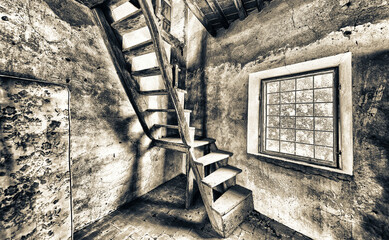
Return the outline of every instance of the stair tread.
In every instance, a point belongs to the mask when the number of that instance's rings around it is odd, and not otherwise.
[[[134,76],[140,76],[138,77],[147,76],[160,75],[160,71],[159,67],[153,67],[155,68],[141,70],[139,71],[133,71],[132,74]]]
[[[121,51],[126,52],[132,51],[139,48],[149,46],[147,45],[152,45],[153,43],[151,39],[147,40],[136,45],[126,48]]]
[[[175,129],[178,129],[178,125],[174,125],[164,124],[154,124],[154,126],[159,127],[163,127]],[[195,127],[188,127],[191,129],[195,129]]]
[[[228,165],[220,168],[219,168],[203,179],[202,180],[203,183],[212,188],[234,177],[242,171],[241,169]]]
[[[172,112],[174,113],[176,112],[175,109],[148,109],[145,111],[152,112],[170,112],[168,113]],[[191,114],[192,110],[184,109],[184,112],[190,112]]]
[[[252,192],[252,191],[239,185],[235,185],[230,188],[221,196],[214,202],[212,208],[222,216],[226,214],[246,199]]]
[[[227,158],[231,156],[233,154],[229,154],[225,152],[221,151],[215,151],[196,159],[196,161],[195,162],[204,166],[206,166],[219,161]]]
[[[208,144],[213,143],[217,140],[214,139],[208,138],[204,138],[200,139],[195,139],[193,145],[193,147],[200,147]],[[182,139],[181,138],[169,137],[164,137],[156,140],[158,141],[172,143],[183,145]]]
[[[151,90],[149,91],[140,91],[141,94],[148,95],[164,95],[168,94],[167,90]],[[187,92],[184,90],[177,88],[175,88],[176,91],[181,92],[186,94]]]
[[[146,23],[143,16],[141,9],[139,9],[120,19],[116,21],[111,24],[111,27],[117,30],[122,33],[125,32],[138,29],[146,26]]]

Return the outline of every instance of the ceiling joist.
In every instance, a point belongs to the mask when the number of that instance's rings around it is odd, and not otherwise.
[[[205,0],[205,1],[212,11],[217,17],[224,28],[227,29],[229,26],[228,20],[227,19],[218,1],[219,0]]]
[[[204,14],[197,5],[197,4],[192,1],[194,0],[184,0],[185,3],[190,10],[200,22],[212,36],[216,36],[216,31],[209,22],[207,18],[206,18]]]
[[[233,0],[234,2],[234,4],[238,12],[238,13],[240,20],[242,20],[246,18],[247,17],[247,13],[243,5],[243,4],[242,0]]]
[[[264,0],[256,0],[257,4],[258,12],[260,12],[264,7]]]

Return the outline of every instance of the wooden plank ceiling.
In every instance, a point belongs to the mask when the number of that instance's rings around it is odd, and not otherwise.
[[[255,11],[260,11],[272,0],[184,0],[184,1],[188,7],[212,36],[216,36],[217,29],[223,28],[227,29],[232,22],[238,19],[242,20],[246,18],[249,13]],[[91,8],[103,3],[104,2],[124,2],[124,0],[75,0]],[[136,3],[139,1],[137,0],[130,0],[131,2]]]
[[[262,10],[270,0],[184,0],[187,5],[192,12],[199,20],[212,36],[216,36],[217,29],[223,28],[227,29],[232,22],[238,19],[242,20],[245,19],[250,12],[257,10],[258,12]]]

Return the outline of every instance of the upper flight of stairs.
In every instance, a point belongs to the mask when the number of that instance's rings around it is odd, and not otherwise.
[[[117,41],[121,45],[115,47],[122,50],[118,62],[122,59],[126,68],[123,75],[136,82],[132,85],[137,86],[137,94],[146,102],[145,107],[134,106],[140,119],[145,122],[144,131],[151,131],[151,137],[155,146],[178,151],[186,154],[188,160],[187,175],[193,177],[192,181],[196,181],[210,220],[213,227],[217,233],[224,237],[228,236],[243,220],[253,208],[252,191],[236,184],[236,178],[241,170],[228,164],[228,159],[233,153],[218,150],[214,139],[195,137],[195,128],[189,126],[191,111],[184,109],[184,103],[186,91],[173,86],[172,81],[173,72],[170,67],[172,44],[161,37],[161,28],[157,26],[154,11],[149,0],[140,0],[140,2],[120,0],[109,0],[101,7],[105,9],[105,17],[110,23],[110,29],[102,27],[106,32],[111,31],[115,33]],[[106,20],[98,19],[103,24]],[[122,81],[124,86],[126,81]]]

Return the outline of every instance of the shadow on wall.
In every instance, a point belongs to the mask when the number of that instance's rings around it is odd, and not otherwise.
[[[145,134],[140,124],[137,116],[134,111],[129,109],[130,114],[125,117],[121,116],[118,109],[118,93],[114,93],[109,90],[105,90],[98,94],[97,98],[99,102],[104,102],[104,106],[100,108],[99,116],[106,122],[113,131],[119,141],[120,144],[124,144],[126,153],[128,157],[128,169],[125,175],[125,180],[120,180],[122,188],[115,202],[119,205],[126,203],[139,195],[141,195],[167,180],[172,175],[171,171],[175,171],[177,165],[167,160],[161,149],[152,146],[152,142]],[[127,101],[130,105],[129,101],[126,97],[123,101]]]
[[[72,26],[94,25],[92,24],[94,24],[89,15],[87,11],[85,11],[86,7],[82,8],[79,6],[82,4],[75,4],[75,2],[71,0],[44,0],[54,13],[62,20],[68,23]]]
[[[382,188],[382,197],[379,199],[375,199],[375,205],[372,211],[364,214],[362,227],[367,232],[374,236],[384,239],[389,239],[389,155],[389,98],[388,94],[389,74],[389,51],[376,53],[362,59],[360,64],[364,66],[362,75],[368,83],[364,85],[361,94],[363,101],[361,105],[362,121],[362,136],[362,143],[366,147],[366,151],[373,147],[377,152],[365,161],[369,161],[369,166],[372,172],[376,174],[374,179]]]
[[[193,49],[196,45],[198,50],[186,58],[188,58],[187,75],[185,84],[186,90],[190,92],[188,92],[185,104],[185,108],[189,109],[193,111],[191,115],[191,126],[196,126],[196,136],[207,137],[207,131],[206,127],[207,119],[207,83],[205,77],[205,71],[204,69],[207,62],[207,33],[204,29],[203,31],[198,32],[192,41],[197,43],[194,47],[194,43],[192,46]]]

